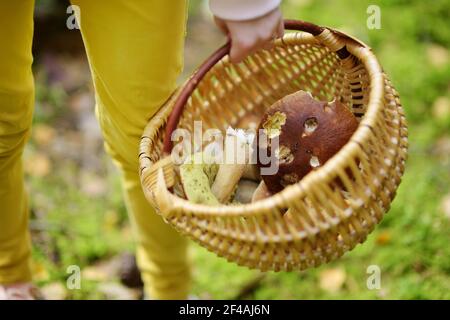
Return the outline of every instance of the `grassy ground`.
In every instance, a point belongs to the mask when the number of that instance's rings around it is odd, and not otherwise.
[[[444,0],[424,1],[391,0],[375,1],[343,0],[338,1],[312,0],[286,0],[283,7],[287,17],[298,18],[344,30],[363,40],[371,46],[400,93],[410,127],[410,152],[405,176],[389,212],[367,241],[339,260],[316,269],[302,272],[261,274],[229,263],[194,245],[192,250],[195,267],[194,293],[205,298],[310,299],[450,299],[450,249],[449,245],[450,197],[450,61],[449,53],[450,33],[448,26],[450,3]],[[39,58],[36,67],[38,93],[34,132],[25,155],[28,187],[32,196],[32,229],[34,242],[34,272],[40,286],[53,295],[69,299],[137,296],[118,286],[114,266],[119,254],[133,249],[131,232],[122,201],[117,173],[102,150],[100,136],[92,115],[92,93],[83,58],[54,55],[47,59]],[[222,40],[214,31],[202,32],[209,29],[210,22],[203,17],[198,2],[193,0],[186,56],[187,73]],[[67,277],[66,269],[71,263],[82,267],[83,281],[81,290],[66,290],[64,284]],[[378,4],[381,9],[381,30],[369,30],[366,26],[368,4]],[[367,290],[367,268],[372,264],[381,268],[381,290]],[[51,71],[55,64],[66,72],[57,77]],[[251,288],[243,291],[243,285],[251,283]]]

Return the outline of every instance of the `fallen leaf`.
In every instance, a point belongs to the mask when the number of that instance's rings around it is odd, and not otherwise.
[[[390,231],[386,230],[379,233],[376,239],[376,243],[380,245],[384,245],[389,244],[392,238]]]
[[[436,67],[441,67],[445,65],[449,62],[449,50],[444,47],[436,44],[432,44],[427,47],[426,51],[427,53],[427,57],[431,65],[435,66]]]
[[[321,289],[330,293],[335,293],[339,291],[342,287],[345,282],[346,278],[346,271],[340,268],[335,268],[333,269],[329,269],[321,272],[319,276],[319,285]]]
[[[38,152],[31,155],[25,159],[25,172],[32,176],[39,177],[44,177],[48,175],[50,173],[52,166],[51,162],[49,158],[46,154],[39,152]]]
[[[56,135],[56,130],[53,128],[47,125],[43,124],[38,124],[33,127],[32,136],[33,140],[40,146],[45,146],[43,147],[50,145],[51,143],[54,139]]]
[[[63,300],[67,298],[67,292],[66,288],[62,283],[58,282],[54,282],[46,285],[40,288],[40,289],[46,300]]]

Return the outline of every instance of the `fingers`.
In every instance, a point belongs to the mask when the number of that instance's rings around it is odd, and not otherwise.
[[[231,35],[232,43],[230,51],[230,61],[233,63],[238,63],[244,60],[246,56],[247,56],[257,51],[258,47],[258,43],[255,41],[257,40],[237,38],[232,36]]]
[[[245,57],[254,53],[262,49],[268,50],[273,48],[275,39],[284,35],[284,26],[281,13],[278,9],[263,17],[257,19],[246,21],[222,21],[224,24],[218,24],[220,27],[224,25],[232,42],[230,53],[230,61],[233,63],[238,63],[245,59]]]
[[[273,48],[275,39],[277,38],[278,30],[278,24],[272,28],[261,28],[255,29],[251,28],[246,30],[240,27],[236,28],[234,26],[230,26],[230,37],[232,40],[232,44],[230,54],[230,61],[233,63],[238,63],[242,61],[245,57],[254,53],[262,49],[268,50]]]

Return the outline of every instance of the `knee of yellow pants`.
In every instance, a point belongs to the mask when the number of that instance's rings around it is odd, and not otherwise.
[[[33,85],[25,86],[17,90],[0,87],[0,190],[0,202],[2,206],[0,213],[0,283],[12,283],[29,281],[31,277],[29,263],[31,247],[28,229],[28,201],[23,180],[23,173],[21,156],[31,128],[34,99]]]
[[[32,121],[34,101],[34,88],[32,84],[16,90],[6,89],[0,86],[0,170],[0,174],[6,173],[9,166],[13,165],[21,155],[26,142],[29,136]]]

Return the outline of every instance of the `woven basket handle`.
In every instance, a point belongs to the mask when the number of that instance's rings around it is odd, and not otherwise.
[[[189,98],[199,83],[210,69],[225,56],[229,54],[231,43],[228,42],[213,53],[197,70],[187,82],[178,96],[168,120],[165,133],[163,145],[163,153],[168,155],[172,151],[173,145],[171,138],[172,133],[177,127],[186,103]],[[290,30],[303,31],[312,34],[313,36],[317,36],[323,32],[326,28],[316,25],[312,23],[298,20],[284,20],[285,29]],[[345,47],[337,52],[337,53],[340,58],[344,58],[349,55]]]

